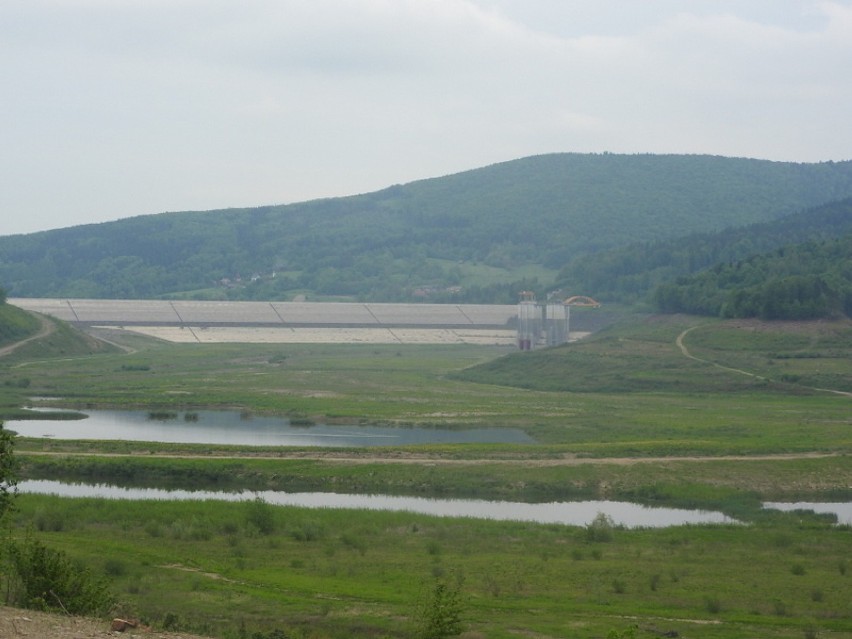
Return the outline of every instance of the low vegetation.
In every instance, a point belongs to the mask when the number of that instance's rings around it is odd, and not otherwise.
[[[33,565],[44,547],[60,566],[85,566],[98,606],[160,628],[237,638],[436,637],[462,632],[468,637],[619,637],[700,636],[713,638],[850,636],[848,528],[823,515],[762,510],[763,500],[849,501],[852,481],[849,397],[849,323],[773,323],[667,316],[631,318],[580,343],[531,353],[510,353],[496,347],[169,345],[134,337],[117,349],[83,352],[83,342],[64,343],[59,332],[37,358],[17,351],[2,359],[4,377],[30,379],[29,387],[0,386],[4,414],[19,414],[24,404],[135,407],[161,416],[219,407],[323,421],[462,428],[482,425],[521,427],[538,441],[532,445],[419,446],[410,448],[322,450],[16,438],[21,478],[49,478],[161,487],[304,490],[539,501],[597,498],[721,511],[743,523],[629,530],[601,516],[586,526],[546,525],[367,511],[273,506],[258,496],[240,503],[127,501],[20,494],[7,534]],[[33,597],[39,607],[57,598]]]
[[[36,332],[39,325],[38,320],[33,316],[20,309],[0,301],[0,348],[4,345],[16,342]],[[0,298],[5,298],[5,295],[0,288]]]
[[[54,525],[40,534],[45,543],[70,554],[110,581],[122,610],[132,611],[154,626],[233,638],[278,632],[294,637],[443,636],[436,631],[451,624],[476,635],[507,639],[521,631],[542,636],[598,637],[636,623],[639,637],[658,636],[664,632],[722,638],[747,636],[800,637],[811,627],[840,638],[852,632],[847,599],[849,574],[841,568],[847,559],[849,529],[809,514],[769,514],[746,526],[691,526],[652,530],[628,530],[607,524],[586,528],[333,509],[270,507],[258,527],[258,503],[132,502],[22,495],[20,519],[28,522],[50,512]]]

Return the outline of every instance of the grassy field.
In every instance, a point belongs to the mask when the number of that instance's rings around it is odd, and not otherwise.
[[[478,445],[332,450],[18,440],[23,476],[114,482],[134,485],[301,490],[495,498],[529,501],[607,497],[725,511],[748,525],[679,527],[660,530],[609,530],[602,541],[586,528],[437,518],[406,514],[274,507],[263,504],[109,502],[22,495],[18,531],[34,526],[36,534],[111,578],[122,606],[157,625],[198,630],[220,637],[272,637],[275,630],[294,637],[412,637],[416,609],[436,580],[462,579],[468,637],[600,637],[638,625],[637,636],[728,637],[852,637],[852,588],[847,573],[851,529],[809,514],[765,514],[760,500],[849,501],[852,496],[852,396],[852,331],[848,322],[791,325],[723,322],[688,317],[634,318],[574,345],[525,354],[478,346],[173,345],[135,337],[94,352],[81,339],[52,335],[53,342],[30,344],[0,361],[0,411],[9,418],[33,397],[41,404],[166,409],[229,408],[323,422],[464,427],[489,425],[522,428],[538,442],[530,446]]]
[[[35,521],[44,542],[68,552],[111,579],[124,610],[143,614],[145,622],[231,638],[279,630],[289,637],[408,637],[416,625],[416,610],[436,580],[462,580],[467,637],[597,637],[638,624],[640,638],[675,632],[684,637],[763,637],[852,636],[849,614],[849,529],[834,528],[823,519],[796,514],[766,515],[748,526],[702,526],[647,530],[597,529],[428,517],[410,514],[270,507],[263,504],[121,502],[65,499],[28,495],[21,498],[22,521]]]

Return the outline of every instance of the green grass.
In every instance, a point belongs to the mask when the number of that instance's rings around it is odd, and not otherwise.
[[[610,542],[591,542],[584,528],[420,516],[412,514],[269,507],[270,534],[263,534],[253,522],[255,504],[122,502],[27,495],[20,498],[22,523],[50,516],[51,528],[41,533],[43,540],[109,575],[126,611],[143,611],[145,620],[160,626],[168,619],[178,627],[224,637],[239,637],[239,629],[301,631],[312,637],[409,636],[413,613],[427,586],[436,578],[464,577],[465,619],[472,636],[515,637],[518,632],[540,636],[597,637],[638,622],[641,637],[674,630],[682,636],[731,637],[797,637],[811,623],[837,637],[852,637],[852,620],[848,607],[849,577],[837,567],[847,558],[849,529],[830,527],[817,518],[778,514],[750,526],[690,526],[656,530],[613,530]]]
[[[31,495],[20,496],[19,531],[33,525],[47,542],[110,575],[127,609],[155,623],[233,638],[276,629],[302,637],[410,637],[413,612],[435,578],[463,575],[470,637],[598,637],[639,624],[638,636],[766,637],[852,636],[849,608],[849,526],[834,527],[816,516],[759,512],[759,500],[848,500],[852,476],[852,414],[849,397],[813,388],[847,389],[851,375],[848,325],[755,325],[674,316],[623,323],[575,345],[526,354],[478,346],[167,345],[139,337],[121,338],[132,351],[94,350],[69,331],[0,361],[2,380],[29,379],[28,386],[0,385],[3,414],[14,414],[32,396],[58,397],[57,405],[134,407],[159,411],[221,407],[322,421],[460,427],[489,425],[522,428],[539,442],[532,446],[477,445],[331,451],[113,442],[17,441],[23,476],[109,481],[132,485],[199,486],[477,497],[528,501],[581,498],[620,498],[654,504],[722,510],[750,523],[741,527],[701,526],[639,531],[615,530],[610,543],[590,543],[583,528],[337,510],[272,508],[273,531],[246,505],[71,500]],[[674,341],[693,326],[684,343],[698,361],[684,357]],[[128,455],[114,458],[80,456],[91,451]],[[614,463],[624,456],[640,463]]]
[[[25,338],[37,332],[39,327],[39,323],[35,316],[20,309],[5,303],[0,303],[0,347]]]
[[[137,341],[134,354],[110,353],[26,362],[7,373],[31,379],[27,390],[10,389],[7,406],[30,395],[61,397],[61,405],[142,407],[149,410],[228,408],[329,422],[464,427],[497,426],[521,428],[555,452],[600,456],[790,453],[852,450],[849,398],[811,390],[805,385],[761,380],[683,357],[674,340],[691,323],[683,321],[653,322],[605,332],[588,341],[534,353],[507,353],[506,348],[472,346],[260,345],[249,344],[181,345]],[[717,346],[713,361],[745,356],[735,347],[722,353]],[[831,360],[849,377],[848,358]],[[813,366],[814,359],[786,359],[792,365]],[[689,333],[686,345],[704,329]],[[503,385],[511,383],[537,387],[529,389]],[[577,390],[547,389],[550,384]],[[773,344],[776,360],[781,348]],[[699,344],[695,355],[705,354]]]

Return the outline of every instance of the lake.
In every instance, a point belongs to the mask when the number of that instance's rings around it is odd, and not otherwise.
[[[237,411],[179,411],[159,413],[135,410],[85,410],[86,418],[81,420],[8,420],[4,427],[26,437],[67,439],[216,444],[256,446],[339,447],[405,446],[422,444],[493,443],[528,444],[535,441],[519,429],[501,428],[450,429],[426,427],[390,427],[347,425],[293,425],[286,417],[248,416]],[[33,409],[48,413],[59,409]]]
[[[852,525],[852,502],[763,502],[763,508],[772,509],[788,512],[800,510],[803,511],[812,511],[819,514],[832,514],[836,516],[838,524]]]
[[[217,500],[234,502],[250,500],[259,497],[270,504],[314,508],[338,508],[412,512],[421,514],[449,517],[469,517],[483,519],[583,526],[588,524],[600,513],[610,516],[615,524],[631,528],[657,528],[690,524],[734,524],[739,522],[719,512],[668,508],[648,507],[627,502],[598,501],[531,503],[466,499],[441,499],[379,495],[344,494],[320,492],[290,493],[281,491],[235,492],[171,490],[140,488],[125,488],[111,485],[70,483],[48,480],[28,480],[18,483],[19,491],[23,493],[52,494],[72,498],[90,497],[135,500]]]

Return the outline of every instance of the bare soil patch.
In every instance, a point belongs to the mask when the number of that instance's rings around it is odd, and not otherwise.
[[[147,639],[208,639],[197,635],[182,633],[170,633],[154,631],[145,627],[129,628],[122,632],[111,630],[112,619],[106,620],[76,617],[0,606],[0,636],[4,639],[92,639],[104,637],[128,637],[143,637]]]

